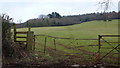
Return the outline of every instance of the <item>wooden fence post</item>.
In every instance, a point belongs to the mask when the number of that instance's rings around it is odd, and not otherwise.
[[[34,46],[34,32],[30,31],[28,31],[27,36],[27,50],[33,50]]]
[[[101,35],[98,35],[98,62],[100,62],[100,51],[101,45],[101,41],[100,41],[102,37]]]
[[[56,52],[56,41],[57,40],[53,39],[54,40],[54,44],[55,50]]]
[[[44,56],[46,52],[46,45],[47,37],[45,37],[45,41],[44,50]]]
[[[28,27],[28,31],[31,31],[31,27]]]
[[[16,24],[14,24],[14,42],[16,42]]]
[[[120,43],[118,43],[118,48],[119,52],[118,57],[118,64],[119,68],[120,68],[120,60],[119,62],[120,58]],[[120,38],[118,38],[118,42],[120,42]]]
[[[35,49],[35,34],[34,36],[34,51]]]

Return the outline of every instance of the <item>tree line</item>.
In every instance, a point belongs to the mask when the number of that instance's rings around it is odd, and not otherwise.
[[[31,27],[41,27],[56,26],[65,26],[69,25],[78,24],[89,21],[97,20],[110,21],[114,19],[119,19],[119,16],[120,12],[118,12],[112,11],[112,12],[98,13],[100,12],[94,13],[84,14],[80,15],[76,15],[66,16],[62,16],[58,13],[56,12],[52,12],[52,13],[47,15],[47,17],[41,18],[30,19],[25,22],[21,24],[17,24],[17,27],[21,27],[21,28],[30,26]]]

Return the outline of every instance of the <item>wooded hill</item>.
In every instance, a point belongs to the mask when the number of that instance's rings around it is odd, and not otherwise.
[[[89,21],[97,20],[110,21],[113,19],[120,19],[119,15],[120,13],[120,12],[119,12],[111,11],[113,12],[99,13],[93,13],[78,15],[65,16],[61,16],[59,13],[55,12],[51,12],[53,13],[46,15],[49,17],[45,18],[38,18],[30,19],[27,21],[21,24],[17,24],[17,27],[20,28],[21,26],[21,28],[30,26],[31,27],[40,27],[55,26],[65,26],[70,25],[77,24]]]

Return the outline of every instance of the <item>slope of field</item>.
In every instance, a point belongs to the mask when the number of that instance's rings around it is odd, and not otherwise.
[[[42,27],[32,28],[32,31],[34,31],[36,35],[37,34],[42,34],[54,36],[63,37],[78,38],[97,38],[97,35],[102,34],[118,34],[118,20],[113,20],[108,22],[100,21],[94,21],[83,23],[70,26],[66,26],[52,27]],[[24,30],[22,27],[22,31],[25,30],[27,29],[25,28]]]

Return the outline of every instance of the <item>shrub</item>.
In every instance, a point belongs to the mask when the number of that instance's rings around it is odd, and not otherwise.
[[[12,18],[8,18],[10,17],[4,14],[0,17],[2,17],[2,48],[3,56],[8,57],[12,56],[13,52],[13,48],[11,46],[11,41],[12,43],[11,38],[11,23],[10,23],[12,20]]]

